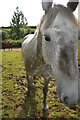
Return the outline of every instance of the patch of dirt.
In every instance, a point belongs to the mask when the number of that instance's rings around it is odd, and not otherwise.
[[[17,51],[21,51],[21,48],[12,48],[12,50],[11,49],[9,50],[10,49],[5,49],[5,51]],[[0,49],[0,51],[4,51],[4,49]]]

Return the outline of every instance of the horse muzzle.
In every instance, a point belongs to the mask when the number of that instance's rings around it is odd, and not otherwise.
[[[60,101],[66,105],[68,107],[72,109],[76,108],[75,107],[78,103],[78,98],[76,98],[63,94],[62,93]]]

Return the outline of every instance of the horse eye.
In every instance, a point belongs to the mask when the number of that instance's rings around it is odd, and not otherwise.
[[[50,37],[48,36],[44,36],[46,41],[51,41]]]

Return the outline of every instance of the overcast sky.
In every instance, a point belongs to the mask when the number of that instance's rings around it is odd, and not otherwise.
[[[0,0],[0,27],[3,26],[10,26],[10,22],[13,14],[14,14],[14,10],[15,12],[17,5],[21,11],[22,11],[24,15],[27,19],[28,21],[28,25],[33,26],[35,26],[39,23],[40,19],[44,12],[43,12],[41,4],[41,0]],[[55,4],[56,3],[62,3],[60,4],[66,5],[68,1],[69,0],[53,0]],[[78,8],[75,12],[76,17],[78,14]]]

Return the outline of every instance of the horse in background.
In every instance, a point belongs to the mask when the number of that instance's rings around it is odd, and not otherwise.
[[[2,42],[2,49],[4,49],[4,52],[7,47],[10,51],[10,48],[12,52],[12,42]]]

